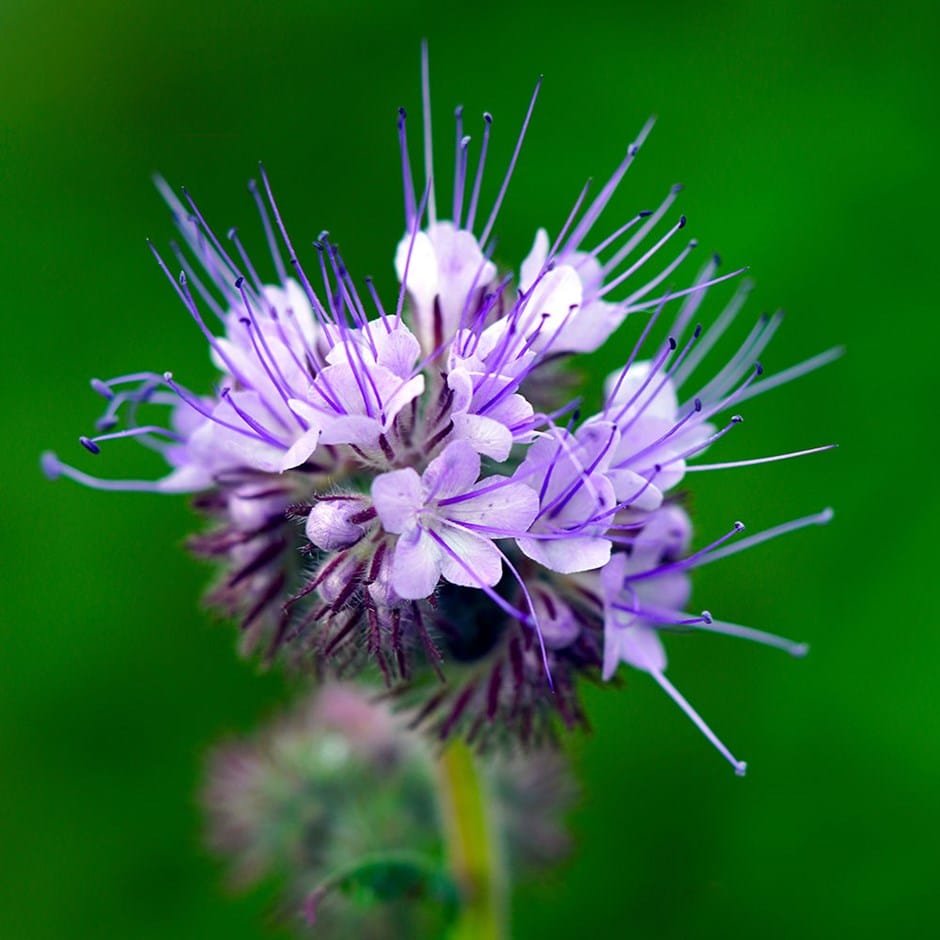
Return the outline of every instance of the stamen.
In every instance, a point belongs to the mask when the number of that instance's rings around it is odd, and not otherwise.
[[[518,159],[542,82],[542,76],[539,76],[524,119],[522,127],[505,176],[492,210],[479,240],[482,244],[487,242],[500,208]]]
[[[650,132],[655,122],[655,118],[651,117],[644,125],[635,141],[629,145],[626,155],[606,184],[585,213],[565,247],[565,252],[575,251],[589,232],[600,215],[612,197]]]
[[[463,106],[458,106],[455,110],[456,137],[455,145],[454,183],[452,218],[455,228],[459,229],[462,211],[467,162],[467,151],[471,137],[463,135]]]
[[[421,50],[422,95],[423,113],[424,141],[425,183],[429,193],[428,200],[428,217],[430,226],[436,225],[436,204],[433,183],[433,147],[431,123],[431,111],[430,88],[428,42],[422,39]]]
[[[405,295],[407,290],[408,275],[415,241],[420,228],[429,195],[430,189],[426,187],[419,207],[413,218],[408,249],[396,308],[395,322],[396,326],[401,323]]]
[[[41,456],[41,469],[48,480],[55,480],[62,476],[66,476],[78,483],[94,489],[105,491],[153,492],[160,492],[159,482],[139,480],[108,480],[95,477],[78,470],[60,461],[54,452],[46,451]]]
[[[745,626],[714,620],[709,611],[703,611],[701,621],[696,629],[739,638],[780,649],[796,658],[803,658],[808,654],[810,646],[806,643],[793,641],[770,633]]]
[[[287,277],[282,258],[276,242],[269,215],[258,188],[255,180],[249,180],[248,188],[254,200],[261,219],[264,232],[272,260],[275,266],[279,283],[286,286]]]
[[[275,221],[290,255],[290,262],[297,273],[306,294],[329,341],[332,342],[329,326],[329,319],[323,306],[311,285],[294,249],[288,234],[273,194],[272,188],[263,164],[259,163],[259,171],[269,204],[274,215]]]
[[[745,527],[742,522],[736,521],[730,531],[707,546],[692,554],[673,562],[658,565],[653,568],[626,576],[629,582],[641,581],[660,577],[666,574],[684,570],[701,565],[704,559],[734,536],[744,531]],[[636,543],[643,543],[642,536]]]
[[[686,472],[705,471],[735,468],[769,463],[827,451],[837,448],[838,444],[830,444],[804,450],[759,458],[721,463],[689,465]]]
[[[484,133],[471,200],[466,222],[465,229],[472,234],[481,186],[493,118],[489,112],[484,112],[483,116],[484,122]]]
[[[636,261],[623,272],[606,284],[597,294],[598,298],[603,298],[640,269],[686,225],[686,218],[683,214],[673,227],[669,230],[650,248]],[[627,299],[627,304],[631,299],[637,299],[660,282],[655,280]],[[685,256],[680,255],[680,260]],[[674,262],[673,267],[678,263]],[[694,247],[694,242],[690,245]]]
[[[275,437],[269,432],[263,426],[236,403],[232,398],[230,388],[225,388],[220,391],[220,397],[229,404],[229,405],[244,422],[249,427],[255,432],[257,436],[267,443],[286,450],[288,446],[287,443]]]
[[[698,566],[714,562],[785,534],[814,525],[824,525],[830,522],[834,514],[832,508],[826,508],[822,512],[797,519],[763,531],[717,551],[699,561]]]
[[[398,125],[403,179],[403,189],[405,200],[405,211],[406,225],[408,229],[412,228],[416,214],[415,204],[416,200],[407,145],[406,124],[406,111],[402,106],[399,110]]]
[[[733,767],[737,776],[744,776],[747,768],[746,762],[737,760],[677,689],[672,684],[660,670],[648,669],[649,673],[685,713],[712,744]]]
[[[729,273],[678,291],[672,291],[657,298],[630,306],[628,312],[636,312],[653,308],[669,300],[677,299],[700,291],[704,291],[720,283],[738,277],[749,269],[745,266]]]
[[[102,434],[91,438],[84,436],[79,438],[80,444],[95,455],[101,452],[98,444],[102,441],[135,437],[140,435],[155,434],[163,436],[178,443],[185,443],[185,439],[177,433],[169,429],[154,425],[149,425],[124,430],[117,432]]]
[[[602,274],[605,279],[637,248],[660,221],[675,201],[682,189],[681,184],[675,184],[671,189],[661,204],[651,213],[647,216],[646,220],[637,233],[628,240],[602,267]]]
[[[263,286],[259,277],[238,236],[236,227],[232,227],[228,233],[228,237],[235,245],[241,259],[254,285],[259,297],[263,300]]]
[[[738,288],[733,296],[720,315],[704,334],[703,340],[688,358],[676,375],[676,384],[679,388],[693,372],[735,319],[753,288],[753,282],[745,280]],[[694,297],[704,298],[705,292],[700,290]]]
[[[755,383],[747,392],[738,399],[739,403],[778,386],[789,382],[826,365],[840,358],[844,353],[844,347],[835,347],[774,375]]]

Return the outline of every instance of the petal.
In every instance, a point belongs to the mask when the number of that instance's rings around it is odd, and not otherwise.
[[[639,623],[623,627],[608,619],[605,625],[603,679],[608,679],[613,675],[619,662],[624,662],[642,671],[649,672],[663,672],[667,666],[665,652],[657,630]]]
[[[359,415],[347,415],[333,419],[327,423],[320,439],[323,444],[353,444],[363,447],[373,447],[377,445],[379,435],[382,431],[382,427],[377,419]]]
[[[628,502],[628,508],[638,511],[649,512],[659,509],[662,504],[663,496],[661,490],[652,483],[648,482],[647,478],[628,469],[607,470],[606,475],[613,485],[616,498],[619,502]],[[659,481],[658,474],[655,480]]]
[[[416,472],[411,467],[382,474],[373,481],[371,492],[374,505],[384,529],[392,533],[400,533],[413,524],[418,511],[424,504],[423,486]]]
[[[466,493],[473,485],[479,476],[481,463],[479,454],[466,442],[457,440],[450,443],[438,457],[432,460],[422,476],[422,480],[427,496],[427,500],[438,500]]]
[[[441,570],[444,577],[452,583],[471,587],[490,586],[497,584],[502,575],[502,559],[498,550],[491,540],[472,533],[446,526],[440,529],[437,534],[445,543],[449,551],[441,549]]]
[[[533,489],[524,483],[511,482],[510,478],[491,476],[481,481],[477,488],[480,492],[458,502],[450,503],[440,507],[440,512],[449,519],[462,524],[487,526],[510,532],[524,533],[529,529],[539,510],[539,496]]]
[[[509,456],[513,443],[513,436],[507,427],[501,423],[488,417],[471,414],[454,414],[452,418],[455,437],[470,444],[475,451],[500,462],[504,461]]]
[[[321,433],[320,428],[315,425],[301,435],[286,452],[279,464],[278,471],[283,472],[301,465],[314,453],[318,445]]]
[[[651,416],[667,420],[670,426],[675,422],[678,410],[678,401],[675,386],[670,378],[659,388],[663,378],[663,372],[651,378],[641,393],[640,390],[649,376],[652,363],[646,361],[633,362],[622,381],[620,370],[611,374],[605,384],[605,395],[614,414],[636,396],[636,400],[630,406],[620,420],[621,425],[626,422],[642,407],[644,416]],[[616,395],[611,401],[610,397],[616,388]]]
[[[430,308],[438,289],[438,267],[434,248],[430,239],[426,233],[418,231],[412,240],[410,232],[400,241],[396,251],[395,268],[400,283],[404,282],[407,274],[407,289],[417,307],[423,311]]]
[[[422,527],[414,526],[400,536],[396,545],[392,566],[391,578],[392,586],[400,597],[406,599],[421,599],[431,595],[440,577],[443,551],[440,547]]]
[[[521,265],[520,272],[519,288],[521,292],[527,292],[536,279],[546,261],[550,245],[548,233],[544,228],[540,228],[536,234],[532,249]]]
[[[516,540],[519,547],[525,555],[552,570],[565,574],[602,568],[610,560],[611,544],[609,540],[600,537],[582,536],[575,536],[568,538],[547,539],[521,538]]]
[[[420,353],[420,344],[414,335],[403,324],[387,330],[382,321],[373,321],[368,325],[376,348],[378,364],[388,369],[402,379],[410,376]]]

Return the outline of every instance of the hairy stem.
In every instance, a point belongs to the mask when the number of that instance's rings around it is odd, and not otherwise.
[[[475,758],[465,743],[455,739],[447,744],[438,761],[438,788],[450,871],[457,884],[461,899],[460,913],[450,935],[450,940],[506,940],[508,933],[507,877],[486,787]]]

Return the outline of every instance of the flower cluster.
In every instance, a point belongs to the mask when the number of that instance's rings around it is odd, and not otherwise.
[[[212,395],[199,395],[168,373],[138,373],[92,384],[108,403],[96,436],[80,440],[94,454],[105,441],[130,436],[161,452],[172,470],[158,482],[97,480],[45,454],[44,469],[102,488],[192,492],[215,524],[192,542],[195,550],[224,563],[212,601],[241,619],[247,645],[341,672],[373,662],[391,687],[422,706],[418,717],[444,738],[457,731],[481,742],[509,728],[525,739],[545,733],[554,714],[569,726],[584,721],[574,686],[580,673],[612,677],[622,661],[654,678],[737,769],[744,770],[665,676],[664,631],[703,630],[747,637],[801,654],[805,647],[688,610],[690,570],[784,531],[828,520],[828,511],[734,543],[740,524],[705,549],[690,551],[691,527],[678,493],[687,472],[736,465],[692,462],[741,422],[735,410],[748,399],[832,360],[833,351],[767,377],[758,360],[780,323],[780,316],[762,317],[719,369],[699,368],[742,308],[749,285],[742,285],[707,328],[698,325],[699,310],[713,286],[741,273],[720,274],[714,257],[681,289],[667,285],[696,242],[674,248],[686,219],[668,220],[678,187],[658,206],[597,237],[598,222],[649,131],[645,128],[593,202],[584,189],[556,237],[539,228],[532,249],[515,271],[494,263],[492,235],[535,103],[534,94],[512,157],[485,221],[478,214],[492,119],[485,114],[479,158],[474,171],[459,109],[451,218],[439,218],[434,181],[427,72],[424,68],[424,187],[414,185],[403,109],[398,123],[405,193],[405,230],[393,258],[400,286],[395,302],[384,307],[370,279],[359,289],[326,233],[314,241],[316,276],[308,273],[295,250],[264,171],[251,188],[269,244],[276,281],[262,280],[234,230],[219,239],[186,191],[182,202],[160,181],[186,248],[173,247],[180,275],[154,254],[208,345],[221,379]],[[627,319],[643,326],[630,354],[606,382],[600,407],[592,414],[568,396],[567,361],[606,343]],[[165,426],[137,416],[154,405],[170,409]],[[652,341],[667,309],[673,322],[664,341]],[[431,669],[445,681],[438,685],[424,681]]]
[[[297,922],[300,911],[319,937],[438,937],[458,901],[459,889],[445,861],[445,835],[451,811],[439,790],[435,746],[407,727],[408,715],[375,701],[359,685],[328,682],[298,702],[287,714],[265,724],[251,736],[227,741],[210,752],[203,795],[210,846],[227,864],[233,887],[245,887],[274,877],[283,883],[283,910],[288,922]],[[514,873],[536,873],[567,854],[570,840],[562,821],[577,791],[561,755],[553,747],[521,755],[498,754],[479,769],[491,801],[487,809],[500,856],[505,855]],[[375,917],[374,906],[382,902],[384,917]]]

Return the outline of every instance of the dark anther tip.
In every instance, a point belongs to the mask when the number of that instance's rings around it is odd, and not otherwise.
[[[638,213],[638,218],[646,218],[652,215],[652,210],[643,210]]]
[[[695,412],[700,412],[703,408],[701,399],[696,397],[694,400],[694,408]]]
[[[484,112],[483,117],[484,121],[488,124],[492,124],[493,120],[492,114],[488,112]]]
[[[703,328],[702,324],[698,324],[695,328],[693,335],[696,340],[701,336]]]
[[[96,443],[86,436],[81,436],[79,439],[80,444],[91,453],[96,455],[100,453],[100,448]]]
[[[668,343],[671,350],[675,350],[677,347],[677,342],[674,337],[670,336],[668,339]]]
[[[678,228],[684,228],[687,223],[687,219],[685,215],[682,215],[679,220]]]
[[[761,376],[764,371],[762,364],[756,361],[755,366],[756,375]]]
[[[244,276],[239,276],[235,281],[235,285],[236,289],[241,289],[243,285],[245,280]]]

